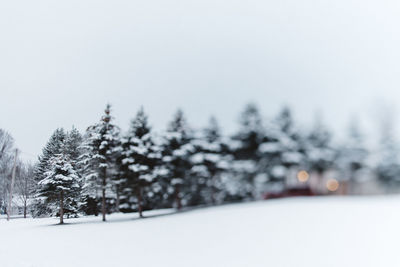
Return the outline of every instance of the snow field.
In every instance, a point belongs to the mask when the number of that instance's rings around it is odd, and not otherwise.
[[[66,220],[66,225],[57,225],[58,218],[40,219],[16,219],[9,222],[0,219],[0,262],[2,267],[69,267],[108,266],[119,267],[129,266],[220,267],[224,266],[235,267],[249,266],[298,267],[361,266],[400,266],[400,257],[397,252],[400,241],[400,197],[354,197],[350,198],[326,197],[324,198],[297,198],[232,205],[195,210],[171,215],[172,210],[145,212],[146,219],[138,219],[136,214],[116,214],[108,216],[108,222],[102,223],[100,217],[89,217]]]

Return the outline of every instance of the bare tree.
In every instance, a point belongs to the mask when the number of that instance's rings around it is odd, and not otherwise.
[[[17,169],[17,173],[15,185],[16,185],[16,193],[18,196],[20,201],[23,205],[23,209],[24,217],[25,219],[27,217],[27,213],[29,201],[33,193],[34,187],[35,189],[34,174],[34,167],[31,163],[26,163],[18,162]]]
[[[8,194],[11,178],[11,173],[13,161],[13,156],[12,152],[14,145],[14,140],[11,135],[2,129],[0,129],[0,213],[4,213],[6,209],[8,200],[7,201]]]

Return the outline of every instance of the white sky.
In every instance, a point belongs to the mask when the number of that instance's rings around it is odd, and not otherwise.
[[[10,131],[23,151],[34,155],[38,154],[54,128],[76,126],[82,130],[99,118],[106,103],[111,102],[120,125],[125,129],[141,104],[149,112],[151,122],[159,129],[163,128],[177,107],[182,107],[193,126],[203,126],[211,114],[215,114],[227,132],[235,129],[238,113],[247,101],[256,101],[266,116],[273,116],[282,104],[291,104],[302,122],[309,122],[316,111],[323,112],[325,119],[336,129],[343,129],[352,113],[364,118],[372,117],[376,102],[386,101],[394,105],[399,104],[400,66],[400,2],[393,0],[281,0],[277,1],[267,0],[144,0],[70,0],[66,1],[40,0],[0,1],[0,127]]]

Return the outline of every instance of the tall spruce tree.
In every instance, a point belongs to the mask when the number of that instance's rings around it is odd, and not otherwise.
[[[105,111],[105,113],[102,117],[99,123],[89,127],[85,136],[85,139],[83,147],[85,151],[82,156],[81,164],[83,164],[85,184],[84,188],[86,192],[91,191],[92,194],[94,190],[97,196],[98,187],[100,188],[101,194],[101,206],[102,220],[106,222],[107,205],[106,207],[107,188],[111,187],[112,183],[112,173],[115,163],[115,152],[118,146],[119,136],[119,130],[117,126],[112,123],[111,106],[107,104]]]
[[[226,152],[226,147],[222,140],[219,126],[215,118],[211,117],[208,127],[204,129],[203,133],[195,138],[192,142],[195,148],[195,151],[191,157],[193,167],[192,167],[191,200],[191,205],[208,204],[212,204],[214,205],[223,201],[222,190],[223,192],[221,177],[221,173],[229,168],[229,164],[231,159]]]
[[[284,188],[288,179],[295,168],[304,165],[305,157],[305,145],[304,139],[295,123],[291,112],[288,107],[284,107],[278,115],[269,125],[266,130],[266,134],[262,143],[259,148],[259,151],[262,157],[260,161],[260,167],[259,171],[267,173],[269,182],[281,182]]]
[[[173,119],[168,126],[165,136],[165,141],[163,145],[163,163],[168,171],[168,179],[165,179],[168,185],[167,191],[173,199],[175,199],[176,208],[180,210],[183,205],[182,200],[185,195],[190,193],[189,175],[192,165],[190,160],[190,156],[194,149],[192,144],[190,143],[191,139],[191,131],[187,124],[186,120],[182,111],[178,109]]]
[[[389,192],[397,192],[398,188],[400,184],[400,160],[399,156],[400,148],[398,139],[395,137],[397,136],[394,117],[393,116],[393,110],[386,110],[384,109],[380,115],[378,128],[379,134],[379,141],[377,155],[377,163],[375,167],[375,173],[379,182],[381,182],[385,189]]]
[[[38,186],[39,181],[43,180],[46,176],[46,174],[49,170],[50,165],[49,163],[50,159],[59,154],[63,151],[62,150],[66,136],[65,129],[59,128],[54,131],[49,140],[46,144],[42,151],[42,154],[39,156],[38,161],[35,165],[34,172],[34,181]],[[39,198],[34,198],[32,205],[32,216],[37,217],[51,214],[52,212],[50,208]],[[32,193],[34,194],[41,188],[35,187]]]
[[[131,204],[132,200],[136,206],[140,216],[142,218],[143,205],[148,195],[150,185],[155,182],[157,175],[157,166],[161,156],[160,149],[153,141],[151,133],[151,129],[149,125],[147,116],[142,107],[138,112],[134,120],[132,120],[130,128],[128,132],[121,142],[121,151],[120,164],[124,171],[125,182],[123,183],[124,187],[124,191],[123,191],[125,206]]]
[[[255,197],[254,183],[258,168],[258,163],[260,159],[259,148],[264,139],[265,131],[263,125],[262,118],[258,108],[254,103],[249,103],[241,114],[240,117],[240,125],[239,132],[232,137],[236,144],[233,145],[233,153],[235,157],[233,168],[236,173],[236,176],[240,176],[242,187],[240,191],[241,198],[252,199]]]
[[[306,159],[309,171],[317,173],[319,186],[320,187],[323,180],[324,174],[330,169],[334,168],[336,164],[337,152],[333,149],[332,142],[332,136],[329,130],[325,126],[320,118],[317,118],[314,124],[313,128],[309,134],[306,141],[306,151],[307,159]]]
[[[353,194],[356,193],[356,187],[357,183],[364,177],[367,166],[368,151],[364,143],[364,137],[357,122],[358,121],[352,121],[349,126],[348,135],[338,154],[338,163],[342,176],[348,183],[347,193]]]

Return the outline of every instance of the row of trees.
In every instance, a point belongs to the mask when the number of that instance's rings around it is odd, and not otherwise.
[[[289,108],[285,108],[272,120],[265,122],[256,105],[248,104],[240,116],[240,126],[238,132],[228,137],[223,135],[215,118],[211,118],[208,126],[201,130],[193,130],[188,124],[182,111],[178,110],[169,124],[166,131],[162,133],[155,133],[149,125],[148,118],[143,109],[138,111],[127,132],[122,132],[114,122],[109,105],[98,123],[91,125],[83,135],[75,128],[69,131],[57,129],[51,137],[34,167],[28,166],[18,168],[18,180],[26,181],[26,188],[25,201],[32,195],[31,208],[33,216],[59,216],[62,224],[64,216],[76,216],[80,214],[97,215],[101,213],[104,222],[108,213],[138,211],[141,217],[143,210],[174,207],[178,209],[189,206],[210,205],[258,199],[268,190],[283,190],[287,186],[287,178],[299,170],[306,170],[321,178],[330,170],[336,170],[341,178],[354,185],[359,177],[365,175],[365,170],[373,170],[377,177],[388,183],[394,181],[399,176],[393,175],[395,166],[391,165],[384,159],[372,167],[368,167],[368,153],[361,133],[356,124],[352,124],[349,136],[344,144],[338,145],[333,142],[331,133],[319,119],[312,129],[304,131],[295,122]],[[3,168],[10,171],[10,165]]]

